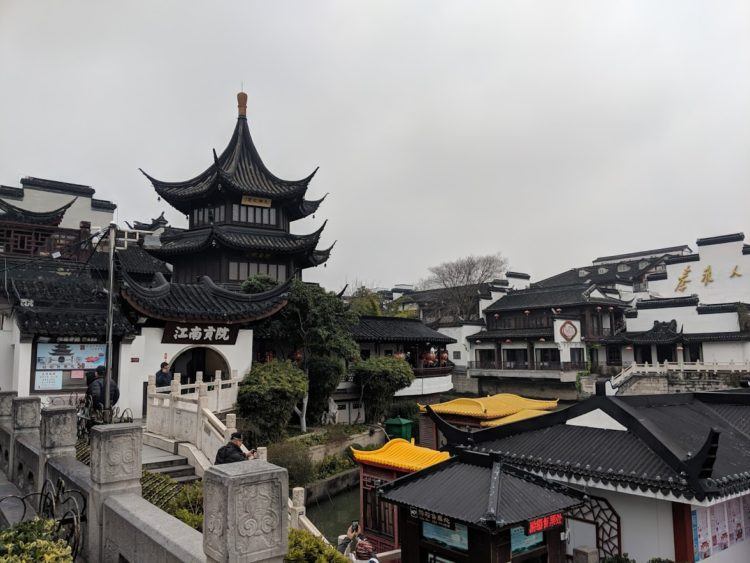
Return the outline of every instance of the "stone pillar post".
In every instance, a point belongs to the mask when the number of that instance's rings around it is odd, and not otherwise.
[[[264,461],[268,461],[268,458],[267,447],[258,447],[256,451],[257,451],[257,459]]]
[[[224,437],[224,442],[229,442],[232,433],[237,432],[236,423],[236,414],[231,413],[227,414],[225,426],[226,426]]]
[[[305,503],[305,491],[304,487],[294,487],[292,493],[290,512],[290,524],[291,528],[297,529],[301,528],[300,522],[300,518],[306,514]]]
[[[38,489],[41,493],[46,474],[46,464],[50,458],[65,456],[75,457],[76,453],[75,447],[77,440],[77,411],[75,406],[53,406],[41,409],[40,445],[41,443],[40,467]]]
[[[12,453],[12,440],[13,430],[12,415],[13,411],[12,406],[12,401],[17,395],[17,391],[11,391],[7,392],[0,392],[0,469],[4,472],[6,476],[10,477],[9,464]]]
[[[142,474],[141,460],[142,452],[142,427],[138,424],[114,424],[93,426],[91,430],[91,460],[90,464],[92,488],[88,510],[89,544],[88,561],[101,561],[105,559],[106,539],[103,528],[103,510],[104,502],[109,496],[132,493],[140,496],[142,492],[140,479]]]
[[[176,402],[176,398],[181,395],[181,373],[174,373],[171,385],[169,404],[169,420],[168,437],[174,439],[175,437],[175,422],[176,416],[175,412]]]
[[[12,402],[12,432],[9,456],[9,469],[8,478],[23,490],[27,490],[22,481],[27,477],[28,469],[39,469],[26,467],[20,470],[25,474],[19,474],[18,458],[18,439],[27,436],[35,442],[39,434],[41,401],[40,397],[13,397]],[[36,478],[39,475],[35,473]]]
[[[281,563],[286,555],[288,546],[288,477],[286,469],[258,460],[213,466],[204,473],[204,521],[203,544],[208,561],[214,563]]]

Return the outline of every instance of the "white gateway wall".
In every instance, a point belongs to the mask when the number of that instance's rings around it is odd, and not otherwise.
[[[667,265],[667,280],[649,281],[649,290],[655,295],[663,297],[673,297],[697,294],[703,304],[737,302],[750,302],[750,254],[742,254],[743,241],[736,241],[728,243],[698,247],[699,261]],[[686,273],[686,284],[684,291],[678,291],[678,279]],[[701,280],[709,267],[712,281],[707,283]],[[733,272],[741,274],[733,276]]]
[[[81,221],[87,221],[91,222],[92,227],[106,227],[113,219],[113,211],[93,209],[91,205],[91,197],[83,196],[78,196],[25,187],[23,200],[12,203],[21,208],[39,212],[49,211],[61,207],[77,197],[75,202],[66,212],[60,225],[61,228],[78,229]]]
[[[457,342],[453,344],[448,344],[446,348],[449,354],[449,358],[456,366],[465,367],[468,365],[468,361],[472,360],[469,343],[467,337],[481,331],[483,326],[476,324],[465,324],[465,325],[445,327],[439,327],[439,332],[456,340]]]
[[[165,361],[170,363],[183,352],[197,346],[187,346],[183,344],[161,344],[163,328],[142,328],[142,334],[138,336],[130,343],[121,345],[119,363],[121,397],[118,405],[120,409],[129,408],[133,411],[134,418],[142,418],[143,383],[148,381],[148,376],[156,373],[161,363]],[[246,329],[239,331],[235,345],[208,345],[202,344],[198,347],[211,348],[225,359],[231,373],[236,370],[239,377],[245,375],[252,367],[253,347],[253,330]]]

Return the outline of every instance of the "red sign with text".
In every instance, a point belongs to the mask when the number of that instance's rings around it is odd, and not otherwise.
[[[528,521],[527,526],[527,535],[544,531],[548,529],[560,526],[563,524],[563,517],[562,513],[556,513]]]

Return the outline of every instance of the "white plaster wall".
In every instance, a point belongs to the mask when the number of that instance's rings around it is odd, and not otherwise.
[[[15,321],[10,316],[2,315],[2,327],[0,330],[0,390],[5,391],[12,390],[13,374],[13,357],[14,351],[13,332],[12,328]]]
[[[701,302],[707,304],[743,301],[747,302],[750,298],[750,255],[742,255],[743,242],[733,242],[724,244],[698,247],[697,251],[700,257],[700,261],[667,265],[667,280],[649,281],[649,290],[656,295],[667,297],[695,294],[699,295]],[[691,271],[688,278],[689,282],[685,291],[681,293],[676,292],[677,281],[688,265]],[[711,265],[714,282],[707,285],[701,284],[701,278],[705,268]],[[731,278],[730,274],[735,266],[739,266],[740,277]]]
[[[743,362],[750,359],[750,343],[744,342],[707,342],[703,344],[703,362],[729,362],[733,361],[737,363]]]
[[[427,395],[437,393],[443,393],[453,389],[452,374],[438,377],[416,378],[410,386],[395,393],[395,396],[399,397]]]
[[[652,558],[659,557],[674,560],[674,545],[672,511],[671,502],[646,497],[593,489],[591,494],[608,499],[621,519],[622,550],[639,563],[645,563]]]
[[[448,344],[446,348],[449,354],[449,358],[455,365],[465,367],[470,359],[470,346],[467,337],[481,331],[483,327],[478,325],[463,325],[452,327],[440,327],[439,332],[457,340],[455,344]],[[454,359],[453,354],[455,350],[461,353],[461,359]]]
[[[653,327],[654,321],[667,322],[673,319],[677,321],[678,331],[683,328],[686,333],[713,332],[730,332],[739,330],[739,320],[736,312],[708,314],[698,314],[695,306],[688,307],[676,307],[652,309],[639,309],[637,318],[626,318],[627,331],[646,331]]]
[[[49,211],[61,207],[77,197],[76,201],[66,212],[60,225],[62,228],[78,229],[81,221],[91,221],[92,228],[107,226],[113,220],[114,212],[91,209],[91,198],[84,196],[76,196],[24,187],[24,200],[12,203],[18,207],[34,211]]]

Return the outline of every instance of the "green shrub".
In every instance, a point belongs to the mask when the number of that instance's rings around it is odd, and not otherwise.
[[[339,553],[336,549],[305,530],[289,529],[289,538],[288,553],[284,560],[287,563],[347,563],[349,560],[343,555]]]
[[[373,357],[356,362],[353,366],[354,382],[361,386],[365,405],[367,422],[380,422],[386,415],[396,392],[410,385],[414,379],[413,371],[407,362],[402,359],[391,357]]]
[[[322,356],[312,356],[307,363],[309,382],[309,395],[307,411],[307,420],[316,425],[321,422],[324,414],[328,412],[328,401],[345,374],[345,365],[342,359]]]
[[[38,561],[43,561],[53,563],[65,563],[73,561],[70,546],[63,540],[56,537],[55,532],[58,525],[52,520],[44,520],[36,518],[33,520],[19,523],[7,529],[0,531],[0,561],[14,563],[34,563]]]
[[[197,481],[183,486],[177,494],[167,504],[164,508],[165,511],[174,516],[195,529],[202,532],[203,520],[203,488],[202,481]]]
[[[268,462],[278,465],[287,469],[289,476],[289,487],[304,486],[314,480],[314,470],[307,447],[298,441],[294,440],[284,441],[269,445],[268,450]]]
[[[289,361],[272,361],[267,363],[256,363],[239,386],[237,404],[239,413],[242,418],[242,430],[248,443],[256,445],[264,445],[283,438],[286,426],[293,414],[294,407],[305,395],[307,388],[307,380],[304,373]]]
[[[628,555],[629,554],[625,553],[622,555],[608,556],[602,559],[601,563],[637,563],[635,559],[630,559]]]
[[[317,465],[315,471],[316,475],[316,479],[324,479],[355,467],[356,465],[352,458],[346,455],[333,455],[329,456],[325,456],[323,460]]]
[[[419,416],[419,406],[416,401],[407,399],[401,399],[393,402],[388,411],[387,418],[402,418],[417,421]]]

